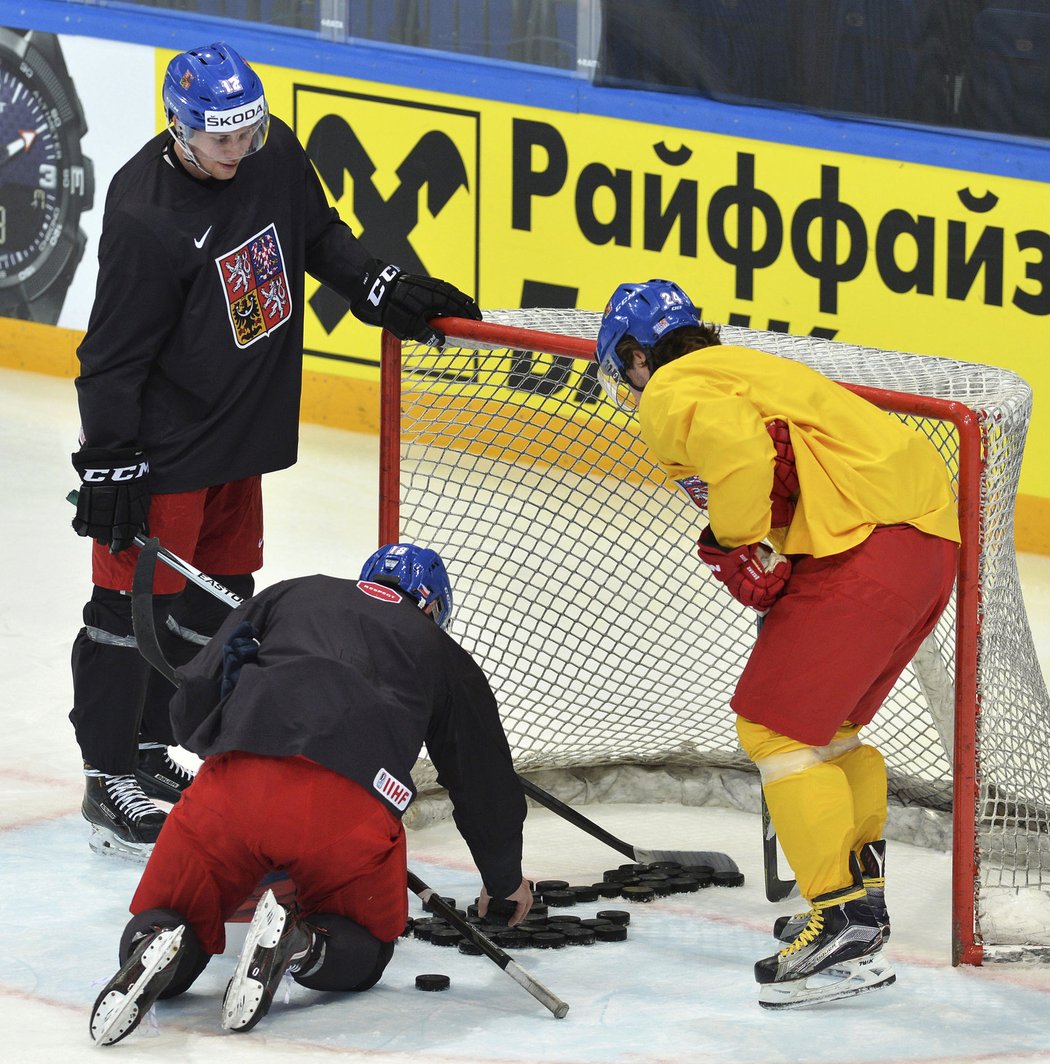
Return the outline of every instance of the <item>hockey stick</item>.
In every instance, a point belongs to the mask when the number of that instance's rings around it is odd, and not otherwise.
[[[707,865],[717,872],[739,873],[738,865],[726,854],[715,851],[683,851],[642,849],[618,838],[531,781],[519,775],[525,792],[539,803],[612,848],[640,863],[650,863],[663,861],[674,862],[684,866]]]
[[[451,907],[431,888],[409,870],[408,875],[408,886],[424,903],[427,908],[445,920],[468,939],[559,1019],[564,1018],[569,1009],[568,1005],[516,963],[510,956]]]
[[[188,580],[234,608],[244,602],[241,597],[176,555],[158,544],[157,556],[168,566]],[[71,504],[78,505],[79,492],[74,489],[66,497]],[[146,547],[147,539],[141,534],[137,534],[134,539],[134,543],[141,548]]]
[[[780,878],[778,866],[778,849],[776,832],[772,822],[765,796],[760,783],[764,883],[765,893],[768,901],[777,903],[786,899],[796,892],[797,883],[794,879],[786,880]],[[756,618],[756,635],[761,632],[764,621],[764,614]]]

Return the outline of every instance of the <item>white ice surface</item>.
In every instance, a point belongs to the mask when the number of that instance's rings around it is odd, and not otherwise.
[[[758,819],[737,811],[608,805],[584,809],[593,820],[635,845],[657,849],[718,849],[733,855],[748,879],[740,890],[713,889],[632,907],[607,901],[570,910],[588,916],[601,907],[631,909],[628,941],[549,952],[521,951],[514,959],[571,1006],[559,1022],[491,961],[409,940],[400,944],[381,984],[363,996],[318,995],[293,985],[289,1002],[280,997],[264,1022],[247,1036],[220,1032],[219,1002],[234,963],[230,954],[216,959],[187,996],[158,1006],[156,1031],[147,1023],[117,1047],[95,1050],[88,1035],[88,1008],[115,968],[117,942],[139,871],[133,864],[92,855],[79,811],[82,783],[78,753],[66,715],[70,704],[69,649],[89,587],[87,543],[71,534],[65,493],[75,484],[68,456],[75,447],[77,419],[72,382],[0,369],[0,550],[6,560],[5,607],[0,614],[0,707],[5,741],[0,749],[0,1028],[6,1061],[64,1064],[106,1053],[123,1062],[196,1062],[485,1062],[782,1062],[1050,1062],[1050,967],[951,968],[949,954],[949,856],[897,843],[891,845],[888,894],[894,933],[888,951],[899,977],[895,987],[817,1010],[774,1015],[757,1007],[751,965],[775,946],[768,931],[774,917],[793,906],[772,907],[763,896]],[[376,440],[305,425],[300,463],[292,470],[267,477],[267,563],[259,584],[317,571],[351,576],[376,543]],[[525,870],[530,877],[590,882],[627,859],[544,810],[533,810],[526,825]],[[426,882],[465,905],[479,886],[464,846],[450,825],[440,824],[410,833],[410,867]],[[1050,633],[1050,558],[1022,557],[1022,584],[1045,671]],[[444,972],[452,978],[451,991],[430,995],[414,990],[414,977],[422,972]]]

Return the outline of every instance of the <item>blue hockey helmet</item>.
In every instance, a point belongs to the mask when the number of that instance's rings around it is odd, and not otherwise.
[[[631,336],[645,354],[651,371],[655,368],[652,361],[652,348],[666,333],[683,326],[701,324],[701,319],[691,300],[677,284],[668,280],[653,279],[646,282],[621,284],[612,295],[605,309],[597,338],[596,353],[600,380],[605,391],[619,405],[624,405],[624,389],[629,385],[624,364],[616,348],[625,335]]]
[[[453,611],[453,596],[448,574],[440,557],[434,550],[409,543],[385,544],[366,561],[361,571],[360,579],[393,586],[416,599],[420,609],[428,610],[440,628],[447,629]]]
[[[254,71],[234,49],[221,41],[178,54],[169,62],[164,81],[162,95],[170,131],[193,160],[189,142],[194,132],[222,135],[250,133],[245,155],[258,151],[265,142],[269,126],[269,112],[261,81]]]

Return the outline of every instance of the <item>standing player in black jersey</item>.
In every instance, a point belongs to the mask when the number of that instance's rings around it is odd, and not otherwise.
[[[410,772],[424,743],[454,806],[454,819],[482,876],[481,916],[500,898],[500,921],[519,924],[533,903],[529,884],[521,877],[522,834],[526,805],[491,689],[480,667],[445,631],[454,607],[447,573],[437,552],[411,543],[381,547],[365,564],[359,581],[312,575],[275,584],[229,614],[212,642],[177,673],[182,683],[171,705],[177,740],[205,759],[195,781],[169,816],[130,905],[132,915],[120,942],[121,969],[99,993],[89,1025],[96,1044],[111,1045],[131,1032],[156,999],[183,993],[225,944],[225,922],[268,871],[286,869],[296,887],[298,910],[285,909],[268,890],[261,897],[223,1002],[222,1023],[227,1030],[248,1031],[265,1015],[286,969],[303,987],[331,991],[364,991],[377,983],[408,920],[406,850],[402,816],[415,794]]]
[[[92,849],[144,858],[157,837],[165,816],[149,797],[174,802],[192,778],[167,756],[173,737],[167,709],[172,687],[142,661],[134,645],[129,592],[137,550],[127,550],[143,529],[241,595],[250,595],[262,560],[263,527],[260,476],[296,462],[306,272],[348,300],[357,318],[408,338],[439,345],[444,339],[427,321],[442,315],[481,318],[475,302],[445,281],[411,275],[373,258],[329,205],[309,159],[288,125],[270,116],[260,79],[231,47],[217,44],[176,55],[168,67],[162,91],[169,128],[148,142],[115,176],[109,188],[100,245],[96,298],[79,355],[78,395],[83,439],[72,461],[82,480],[74,530],[97,541],[93,549],[93,592],[72,651],[74,705],[70,715],[88,774],[82,812],[92,827]],[[219,625],[223,607],[167,569],[157,573],[158,629],[168,633],[170,659],[186,661]]]

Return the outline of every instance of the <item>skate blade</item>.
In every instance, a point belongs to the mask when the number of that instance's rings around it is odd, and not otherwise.
[[[776,1010],[798,1009],[817,1006],[872,991],[893,984],[896,978],[894,971],[879,950],[875,954],[849,961],[803,979],[763,985],[760,989],[759,1004],[764,1008]]]
[[[129,989],[125,992],[114,990],[104,996],[95,1007],[90,1024],[90,1033],[96,1044],[102,1046],[114,1044],[135,1029],[144,1014],[140,1006],[140,999],[152,980],[174,959],[180,948],[184,930],[183,925],[159,934],[147,948],[140,959],[144,969]]]
[[[262,1017],[257,1015],[265,992],[265,986],[259,980],[249,977],[248,973],[259,949],[275,949],[284,931],[287,914],[285,909],[278,903],[272,890],[268,889],[261,896],[247,933],[234,974],[227,987],[222,1006],[222,1027],[227,1030],[246,1030]]]
[[[89,847],[95,853],[103,856],[114,857],[140,864],[145,864],[148,860],[154,845],[150,843],[133,843],[120,838],[110,830],[100,826],[91,824],[92,832],[89,838]]]

